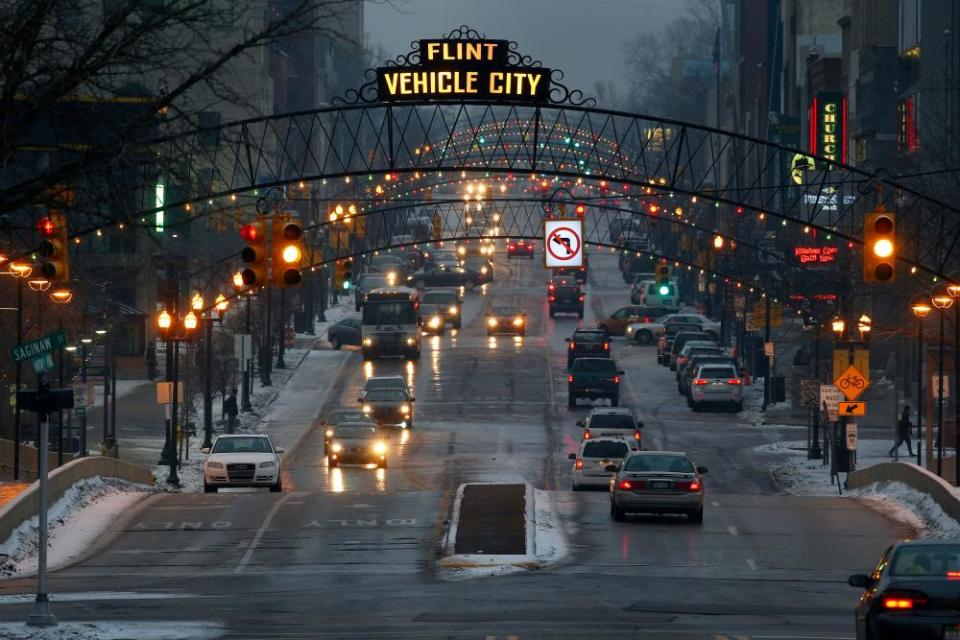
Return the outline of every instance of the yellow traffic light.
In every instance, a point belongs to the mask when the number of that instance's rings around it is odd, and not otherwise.
[[[881,283],[895,280],[896,227],[894,214],[881,210],[865,215],[863,265],[864,281],[870,283]]]
[[[44,259],[40,267],[40,272],[45,278],[54,283],[65,283],[70,281],[70,273],[68,251],[69,240],[67,224],[65,216],[55,211],[50,211],[47,216],[41,219],[37,224],[41,237],[39,252]]]
[[[302,229],[300,221],[289,216],[276,216],[272,222],[272,281],[276,286],[285,287],[298,285],[302,278],[301,263],[304,252],[302,246]]]
[[[658,264],[656,268],[656,283],[659,285],[669,284],[670,274],[670,269],[669,265],[665,264]]]
[[[258,216],[257,220],[241,227],[240,234],[246,245],[241,254],[242,259],[248,265],[241,272],[242,282],[246,287],[262,286],[266,285],[268,280],[268,274],[269,258],[267,248],[267,234],[265,222],[262,216]]]

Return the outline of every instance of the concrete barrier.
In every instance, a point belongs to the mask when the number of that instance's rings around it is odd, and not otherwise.
[[[154,485],[154,475],[149,468],[112,458],[98,457],[86,457],[74,460],[52,471],[49,475],[48,488],[49,504],[52,505],[65,494],[67,490],[77,482],[94,477],[112,478],[145,485]],[[38,513],[38,494],[39,482],[34,482],[31,486],[0,509],[0,543],[5,542],[17,527]]]
[[[927,470],[914,464],[899,462],[884,462],[850,473],[847,479],[847,486],[852,489],[860,488],[878,482],[900,482],[912,488],[929,495],[943,510],[948,515],[960,523],[960,493],[948,482]]]
[[[37,469],[39,460],[37,449],[24,444],[20,444],[20,481],[32,481],[37,479],[38,475]],[[0,480],[12,480],[14,464],[14,444],[11,440],[0,439]],[[48,468],[52,470],[58,466],[58,453],[54,451],[48,454]],[[73,454],[64,453],[65,465],[67,459],[73,459]]]

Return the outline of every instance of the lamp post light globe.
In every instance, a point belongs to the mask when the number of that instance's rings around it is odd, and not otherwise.
[[[191,299],[191,309],[198,312],[203,310],[204,304],[204,299],[199,293],[195,293]]]
[[[928,315],[932,309],[931,305],[923,301],[918,301],[911,304],[911,310],[915,317],[922,319]]]
[[[169,333],[172,325],[172,317],[165,309],[157,316],[157,326],[160,332],[165,335]]]
[[[941,310],[945,310],[951,307],[954,301],[954,299],[945,291],[943,292],[936,292],[931,297],[931,301],[934,307]]]
[[[17,262],[14,262],[9,264],[9,273],[14,276],[20,278],[25,278],[30,276],[32,272],[32,268],[29,264]]]
[[[45,291],[49,289],[52,283],[51,281],[45,278],[31,278],[27,282],[30,289],[37,292],[41,292]]]
[[[845,327],[845,322],[841,317],[837,317],[832,320],[831,324],[831,328],[838,338],[842,337],[844,333]]]
[[[72,301],[73,296],[73,292],[68,289],[58,289],[51,292],[50,297],[51,301],[57,304],[67,304]]]
[[[221,316],[225,313],[229,305],[229,302],[223,294],[218,294],[214,306],[218,314]]]
[[[199,324],[199,320],[197,316],[192,310],[186,314],[183,319],[183,325],[187,333],[191,333],[196,330]]]

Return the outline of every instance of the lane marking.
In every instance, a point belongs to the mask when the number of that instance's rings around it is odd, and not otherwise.
[[[746,561],[747,564],[751,570],[756,570],[757,568],[756,562],[752,559],[748,558]]]
[[[728,526],[727,529],[731,536],[738,536],[738,531],[736,527],[734,526]]]
[[[717,501],[711,501],[711,505],[714,507],[720,507],[720,503]]]
[[[268,513],[244,554],[234,569],[233,573],[238,574],[242,572],[252,557],[252,555],[273,519],[280,508],[284,503],[295,495],[294,493],[289,493],[275,503]]]

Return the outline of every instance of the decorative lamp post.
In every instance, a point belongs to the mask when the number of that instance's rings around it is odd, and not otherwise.
[[[915,296],[915,300],[911,304],[911,311],[917,319],[918,329],[918,346],[917,385],[917,462],[918,466],[922,466],[922,458],[921,454],[922,450],[921,443],[923,436],[922,426],[923,404],[923,371],[924,357],[923,334],[923,320],[931,311],[932,307],[923,297],[917,298]]]
[[[954,403],[955,412],[954,439],[955,485],[960,487],[960,303],[954,303],[954,310]],[[960,295],[960,284],[950,283],[945,288],[948,295],[956,302]]]
[[[937,474],[942,476],[943,434],[944,376],[944,356],[945,320],[946,312],[953,304],[954,300],[945,288],[937,288],[931,297],[932,304],[939,312],[938,370],[937,393],[937,434],[936,438],[937,454]]]
[[[831,322],[831,328],[835,335],[837,340],[842,339],[845,329],[845,321],[841,317],[837,316]]]
[[[43,278],[32,278],[27,281],[29,287],[32,291],[39,292],[43,292],[48,290],[52,284],[50,280]]]
[[[862,314],[858,320],[857,327],[861,342],[867,342],[870,336],[870,333],[872,329],[872,319],[866,314]]]
[[[222,318],[228,307],[228,300],[220,293],[216,299],[213,307],[204,319],[205,331],[205,346],[204,353],[205,357],[203,378],[204,392],[204,440],[200,448],[212,448],[212,407],[213,403],[212,392],[212,327],[214,322],[222,322]],[[201,297],[199,305],[194,305],[202,313],[203,306]],[[216,317],[212,314],[216,311]]]
[[[22,344],[23,336],[23,281],[32,274],[32,266],[22,262],[11,262],[8,267],[9,273],[18,279],[17,284],[17,328],[16,339],[17,345]],[[19,480],[20,464],[20,441],[21,437],[20,426],[20,411],[19,402],[17,400],[14,417],[14,465],[13,472],[14,480]],[[19,392],[21,388],[22,376],[21,363],[17,362],[15,366],[15,391]]]
[[[170,485],[179,485],[179,480],[177,470],[176,440],[179,393],[178,346],[179,342],[189,341],[199,324],[199,319],[192,310],[185,315],[181,322],[175,322],[175,317],[164,309],[157,317],[158,334],[167,342],[168,347],[173,346],[173,367],[170,403],[171,409],[171,418],[168,423],[167,436],[171,454],[168,458],[170,468],[167,480]]]
[[[241,377],[241,395],[240,410],[244,412],[253,411],[250,401],[251,385],[251,366],[252,354],[245,353],[246,337],[244,337],[240,363]],[[245,294],[245,327],[244,332],[245,336],[252,335],[251,310],[251,297],[253,292],[249,290],[243,281],[241,272],[236,272],[233,277],[232,284],[238,296]]]
[[[52,291],[49,295],[51,302],[58,304],[67,304],[71,302],[73,297],[73,292],[68,289],[61,289],[63,288]]]

